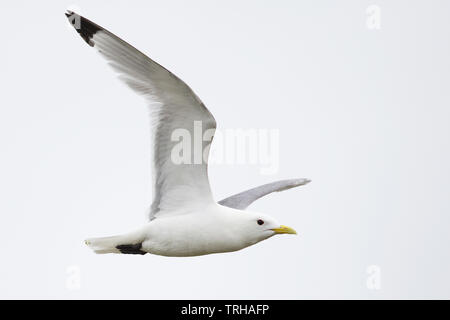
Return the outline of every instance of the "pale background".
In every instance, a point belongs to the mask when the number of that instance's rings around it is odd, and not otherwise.
[[[0,153],[0,298],[143,298],[154,299],[187,298],[289,298],[450,298],[450,252],[449,248],[450,136],[450,1],[199,1],[6,1],[1,1]],[[264,198],[251,206],[298,230],[299,237],[278,236],[239,252],[190,258],[170,258],[155,256],[95,255],[82,243],[86,237],[115,234],[135,228],[145,221],[144,212],[150,200],[150,148],[147,112],[141,99],[117,80],[102,60],[66,23],[64,12],[71,4],[81,8],[81,13],[119,35],[180,76],[195,90],[218,120],[219,128],[272,128],[280,130],[280,171],[272,176],[260,175],[260,167],[215,165],[209,172],[216,200],[247,188],[282,178],[305,177],[313,179],[310,185]],[[381,30],[371,30],[366,25],[368,5],[377,5],[381,10]],[[367,286],[367,267],[375,265],[380,286]]]

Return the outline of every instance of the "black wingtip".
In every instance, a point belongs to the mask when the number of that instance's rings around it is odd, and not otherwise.
[[[83,17],[72,11],[68,10],[65,14],[71,24],[84,40],[88,44],[93,47],[94,45],[92,38],[98,31],[103,30],[103,28],[89,20]]]

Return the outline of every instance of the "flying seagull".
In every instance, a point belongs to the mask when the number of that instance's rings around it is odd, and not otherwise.
[[[178,257],[237,251],[278,234],[296,234],[294,229],[280,224],[270,216],[255,212],[243,211],[254,201],[270,193],[289,189],[311,182],[307,179],[295,179],[278,181],[257,187],[232,196],[217,203],[213,199],[208,179],[206,160],[199,163],[179,163],[171,158],[172,149],[177,142],[172,141],[171,134],[176,130],[181,128],[193,134],[200,122],[203,130],[214,132],[216,125],[215,119],[198,97],[185,83],[172,73],[115,35],[98,25],[72,11],[67,11],[66,17],[86,43],[97,50],[119,74],[119,78],[146,100],[151,114],[152,122],[153,156],[153,201],[150,209],[149,220],[144,226],[132,232],[116,236],[86,239],[85,243],[97,253],[150,254]],[[202,142],[201,153],[208,159],[210,142]]]

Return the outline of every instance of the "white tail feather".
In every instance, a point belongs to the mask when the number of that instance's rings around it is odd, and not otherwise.
[[[120,242],[124,239],[123,238],[122,236],[112,236],[108,237],[92,238],[85,240],[86,245],[88,245],[94,252],[98,254],[113,253],[120,253],[120,252],[116,247],[122,243]]]
[[[98,254],[113,253],[122,253],[116,246],[125,245],[132,245],[144,242],[145,234],[145,230],[141,229],[127,234],[122,235],[105,237],[91,238],[85,240],[86,245],[88,245],[94,252]]]

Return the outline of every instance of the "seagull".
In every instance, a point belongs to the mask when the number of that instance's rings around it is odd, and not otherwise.
[[[97,254],[111,253],[143,255],[147,253],[158,255],[176,257],[185,257],[237,251],[279,234],[296,234],[295,230],[279,223],[273,218],[265,214],[244,210],[254,201],[268,194],[289,189],[309,183],[309,179],[292,179],[273,182],[239,193],[217,202],[213,198],[208,178],[207,161],[192,163],[174,161],[172,151],[177,142],[172,140],[171,136],[174,131],[180,128],[192,134],[200,122],[202,130],[214,131],[216,127],[215,119],[196,94],[182,80],[126,42],[100,26],[72,11],[67,11],[66,16],[71,24],[86,43],[97,50],[114,70],[119,74],[119,78],[133,90],[145,98],[151,114],[153,148],[152,153],[153,199],[149,212],[149,221],[143,226],[131,232],[116,236],[93,238],[84,241]],[[210,141],[203,141],[200,151],[203,157],[208,160]]]

